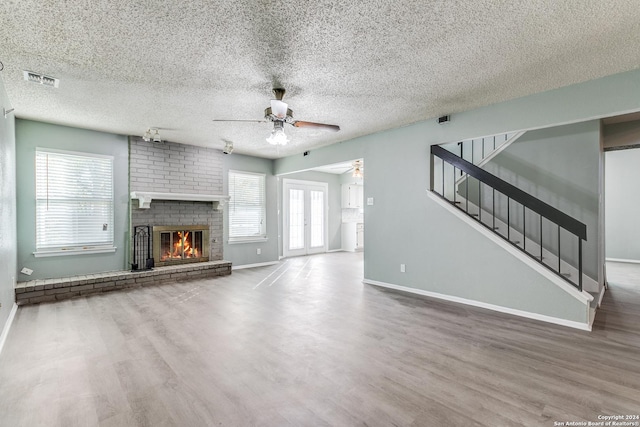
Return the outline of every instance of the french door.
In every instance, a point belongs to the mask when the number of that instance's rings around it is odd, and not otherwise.
[[[328,206],[327,201],[328,183],[283,179],[283,209],[284,213],[283,218],[283,251],[284,256],[295,256],[326,252],[328,246],[327,242]]]

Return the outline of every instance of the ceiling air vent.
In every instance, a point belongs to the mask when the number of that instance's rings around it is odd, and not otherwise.
[[[29,71],[23,71],[24,79],[31,82],[57,88],[59,87],[59,79],[53,77],[47,76]]]

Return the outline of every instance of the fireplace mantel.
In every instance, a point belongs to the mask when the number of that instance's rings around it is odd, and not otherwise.
[[[150,208],[151,202],[155,200],[193,201],[212,202],[214,209],[221,210],[224,205],[229,199],[230,197],[226,195],[211,195],[201,194],[179,193],[147,192],[145,191],[133,191],[131,194],[131,199],[137,199],[139,202],[139,208],[144,209]]]

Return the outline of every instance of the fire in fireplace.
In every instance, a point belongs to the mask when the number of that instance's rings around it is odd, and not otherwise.
[[[156,266],[170,265],[208,261],[209,259],[209,230],[207,225],[198,225],[194,226],[153,226],[153,253]]]

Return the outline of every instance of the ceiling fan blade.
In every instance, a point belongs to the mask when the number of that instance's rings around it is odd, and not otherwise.
[[[303,121],[296,121],[292,124],[296,127],[302,127],[317,128],[324,129],[336,132],[340,130],[340,128],[338,125],[334,125],[318,123]]]
[[[263,123],[267,123],[267,121],[265,120],[247,120],[237,119],[239,120],[233,119],[212,119],[213,122],[244,122]]]

